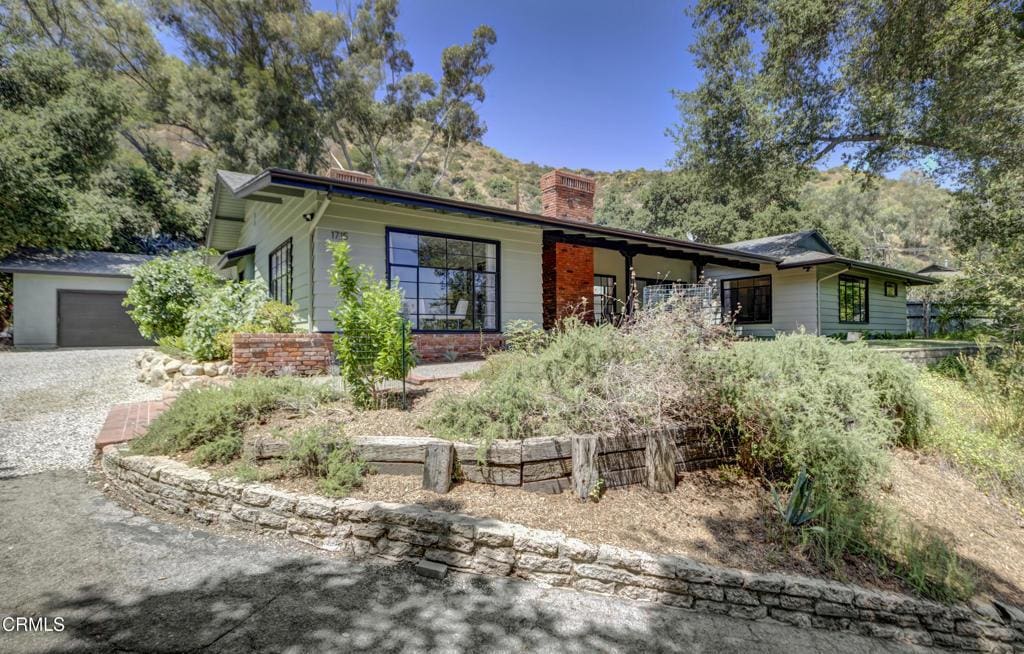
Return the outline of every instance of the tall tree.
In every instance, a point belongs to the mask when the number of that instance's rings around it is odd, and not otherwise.
[[[186,63],[170,114],[180,116],[213,151],[222,165],[249,171],[277,165],[311,172],[323,167],[331,118],[326,102],[339,75],[338,47],[348,31],[344,19],[337,14],[312,10],[308,0],[254,0],[246,3],[229,0],[152,0],[151,7],[157,21],[183,43]]]

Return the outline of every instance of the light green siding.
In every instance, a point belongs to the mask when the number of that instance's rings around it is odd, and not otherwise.
[[[762,337],[770,337],[782,332],[796,331],[802,328],[811,333],[815,333],[817,324],[816,313],[815,290],[816,277],[813,270],[805,272],[802,268],[782,270],[776,269],[774,264],[762,264],[759,271],[734,269],[717,266],[706,266],[705,275],[708,279],[718,280],[764,275],[772,275],[772,322],[768,324],[744,325],[736,325],[737,332],[743,335]]]
[[[327,275],[330,261],[323,243],[329,238],[348,238],[354,263],[371,266],[377,277],[383,279],[386,273],[385,232],[388,227],[410,229],[456,236],[463,236],[494,240],[500,242],[500,318],[502,326],[510,320],[525,319],[541,324],[541,279],[542,231],[536,228],[424,210],[412,210],[390,205],[335,198],[331,203],[317,226],[313,276],[314,300],[313,329],[330,331],[335,328],[328,311],[337,305],[336,289],[330,286]]]
[[[903,281],[881,275],[859,271],[846,271],[841,265],[819,266],[818,275],[821,280],[819,287],[821,310],[822,334],[843,334],[853,331],[861,331],[903,333],[907,331],[906,287]],[[840,323],[838,304],[838,277],[838,273],[868,279],[868,323]],[[884,283],[887,281],[897,282],[897,297],[884,297]]]
[[[15,347],[57,347],[57,291],[62,289],[92,291],[127,291],[131,283],[131,278],[76,275],[62,275],[27,273],[14,273],[13,278],[14,306],[14,331]]]
[[[269,254],[288,239],[292,238],[292,302],[296,305],[297,324],[309,326],[308,318],[310,302],[310,240],[309,225],[301,218],[301,214],[315,211],[316,197],[310,194],[303,198],[287,198],[279,205],[256,202],[249,202],[238,242],[239,247],[255,245],[251,275],[266,284],[269,277]]]

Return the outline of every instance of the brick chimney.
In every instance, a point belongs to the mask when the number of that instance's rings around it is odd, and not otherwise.
[[[351,171],[336,167],[329,168],[326,176],[340,181],[357,184],[371,185],[375,185],[376,181],[373,175],[357,171]]]
[[[594,222],[594,198],[596,185],[593,179],[557,169],[544,174],[540,179],[542,210],[543,215],[551,217],[572,219],[590,223]]]
[[[586,246],[574,245],[545,239],[542,252],[542,300],[543,326],[547,329],[554,328],[561,319],[574,314],[588,322],[593,322],[593,298],[594,264],[593,248]],[[543,175],[540,181],[543,216],[593,223],[595,184],[593,179],[556,169]]]

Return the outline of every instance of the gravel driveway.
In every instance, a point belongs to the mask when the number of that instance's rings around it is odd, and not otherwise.
[[[56,469],[86,468],[91,460],[94,440],[111,405],[124,402],[159,399],[163,392],[136,382],[134,358],[141,351],[136,348],[0,352],[0,478]]]

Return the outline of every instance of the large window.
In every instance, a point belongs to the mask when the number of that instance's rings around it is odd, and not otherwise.
[[[844,275],[838,277],[838,289],[839,321],[843,323],[869,323],[868,288],[868,280],[864,278]]]
[[[594,321],[599,324],[612,321],[616,313],[616,277],[613,275],[594,275],[593,305],[594,313]]]
[[[285,304],[290,304],[292,299],[292,239],[289,238],[269,254],[269,294],[271,298]]]
[[[394,229],[387,230],[387,259],[389,280],[404,292],[404,313],[417,331],[497,331],[499,326],[499,246],[497,242]]]
[[[771,323],[772,319],[772,296],[771,275],[721,280],[721,298],[723,315],[726,320],[732,320],[737,324]]]

